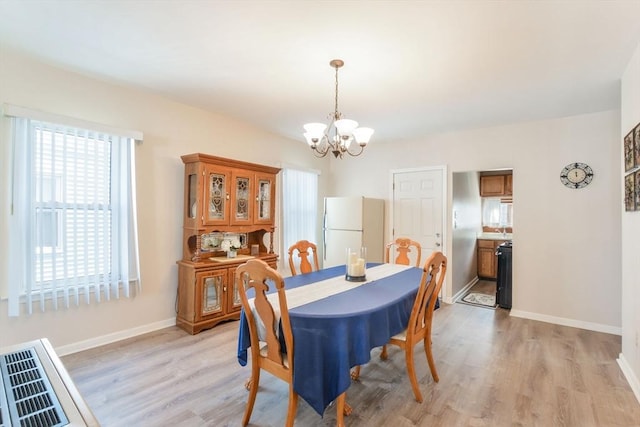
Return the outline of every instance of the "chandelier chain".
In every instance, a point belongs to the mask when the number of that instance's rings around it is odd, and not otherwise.
[[[335,120],[339,120],[341,118],[338,109],[338,87],[339,89],[338,80],[338,72],[339,68],[337,65],[335,68],[335,105],[334,118]]]

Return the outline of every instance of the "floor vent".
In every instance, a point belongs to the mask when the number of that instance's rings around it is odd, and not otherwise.
[[[0,427],[100,427],[99,423],[82,397],[69,374],[47,338],[41,339],[5,347],[0,349]]]
[[[55,427],[68,425],[68,421],[34,348],[26,349],[3,355],[0,359],[0,364],[8,408],[9,418],[17,425],[24,427]]]

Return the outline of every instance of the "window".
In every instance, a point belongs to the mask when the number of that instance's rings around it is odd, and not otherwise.
[[[73,303],[107,300],[130,294],[130,285],[139,285],[139,269],[135,214],[134,138],[23,117],[13,117],[13,148],[14,152],[11,229],[10,243],[12,248],[10,264],[9,315],[15,316],[19,314],[20,297],[24,296],[27,312],[31,314],[33,303],[38,302],[42,311],[51,308],[56,309],[60,298],[66,307]]]
[[[484,197],[482,199],[482,223],[483,227],[500,228],[506,227],[511,229],[513,220],[513,212],[511,199],[507,199]]]
[[[292,169],[283,169],[283,189],[282,193],[283,217],[283,244],[282,253],[287,254],[288,248],[299,240],[308,240],[317,244],[317,237],[316,232],[317,228],[318,212],[317,197],[318,199],[318,172],[304,171]],[[287,257],[282,257],[283,262]]]

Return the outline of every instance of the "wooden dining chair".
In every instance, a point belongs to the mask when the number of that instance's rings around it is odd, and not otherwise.
[[[394,263],[397,264],[410,265],[409,253],[412,252],[412,247],[416,252],[416,261],[415,266],[420,268],[421,252],[421,244],[408,238],[401,237],[387,244],[385,250],[385,262],[390,264],[390,252],[392,247],[395,247],[397,254]]]
[[[391,256],[390,255],[392,246],[396,248],[397,255],[394,261],[395,264],[410,265],[411,262],[408,254],[414,249],[416,253],[416,261],[415,266],[420,268],[421,252],[421,244],[406,237],[400,237],[389,243],[385,246],[385,263],[390,263]],[[382,348],[380,357],[383,361],[387,359],[387,348],[385,344]],[[352,374],[352,378],[357,379],[358,371]]]
[[[279,273],[265,262],[258,259],[252,259],[236,268],[235,278],[240,294],[244,311],[249,327],[251,347],[251,377],[249,381],[249,396],[242,423],[245,427],[250,420],[258,389],[261,368],[289,384],[289,395],[287,416],[285,425],[289,427],[293,426],[297,408],[298,395],[293,388],[293,336],[290,323],[283,278]],[[277,291],[280,319],[279,323],[274,308],[267,298],[266,294],[270,286],[274,286]],[[252,305],[248,299],[246,290],[254,288],[255,297]],[[278,335],[278,324],[280,324],[286,350],[281,347]],[[258,327],[258,322],[265,326],[264,336],[259,336]]]
[[[297,255],[300,259],[299,265],[300,267],[300,272],[303,274],[311,272],[319,270],[319,266],[317,254],[317,248],[315,244],[306,240],[300,240],[294,244],[288,249],[290,270],[293,276],[297,275],[295,265],[294,256]],[[313,267],[308,258],[311,254],[313,258]]]
[[[424,343],[425,353],[432,376],[435,382],[440,382],[433,357],[431,345],[431,338],[432,322],[435,305],[443,283],[447,267],[447,257],[438,251],[432,253],[424,265],[419,288],[410,316],[407,328],[402,332],[391,337],[388,343],[399,347],[404,350],[408,373],[416,401],[422,402],[422,397],[416,378],[413,347],[421,341]],[[352,374],[352,379],[358,379],[361,366],[357,366]]]

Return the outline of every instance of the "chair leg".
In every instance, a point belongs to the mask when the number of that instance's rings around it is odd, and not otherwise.
[[[434,381],[439,383],[439,377],[436,368],[435,363],[432,352],[431,341],[430,337],[425,337],[424,342],[425,352],[431,373]]]
[[[406,347],[405,350],[407,370],[411,383],[414,394],[417,402],[422,403],[422,396],[418,384],[415,370],[413,352],[413,347]]]
[[[379,357],[380,357],[381,360],[387,360],[388,358],[387,349],[387,345],[383,345],[382,350]]]
[[[293,389],[293,385],[291,381],[289,384],[289,394],[288,409],[286,423],[286,427],[293,427],[296,414],[297,411],[298,395]]]
[[[359,379],[361,365],[357,365],[351,373],[350,375],[352,380],[354,380],[354,381]]]
[[[341,393],[336,400],[336,427],[345,427],[344,420],[345,410],[348,405],[346,403],[346,392]]]
[[[351,373],[351,379],[353,380],[357,380],[359,379],[360,371],[360,365],[357,365]],[[387,347],[386,343],[382,348],[379,358],[382,360],[387,360],[388,358]]]
[[[251,378],[249,381],[250,383],[249,394],[246,408],[242,423],[243,427],[248,424],[251,416],[257,393],[259,386],[260,372],[260,368],[256,365],[254,369],[254,364],[252,364],[252,373]]]

